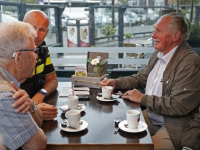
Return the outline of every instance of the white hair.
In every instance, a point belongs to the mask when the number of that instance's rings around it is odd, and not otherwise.
[[[181,32],[181,36],[180,38],[184,41],[186,41],[188,38],[188,28],[183,16],[184,15],[179,14],[174,12],[175,13],[171,13],[163,15],[161,18],[167,17],[167,16],[171,17],[170,26],[171,24],[171,30],[177,32],[175,31],[179,31]]]
[[[18,50],[25,49],[30,46],[30,38],[34,38],[36,34],[35,30],[32,25],[20,21],[16,21],[14,22],[6,22],[0,23],[0,62],[4,62],[4,63],[10,60],[12,57],[13,52],[17,51]]]

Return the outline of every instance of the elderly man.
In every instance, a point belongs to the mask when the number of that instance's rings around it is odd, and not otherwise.
[[[3,139],[5,147],[12,150],[22,147],[22,149],[45,149],[47,140],[42,130],[38,126],[42,126],[42,121],[41,114],[40,110],[35,103],[29,99],[25,100],[29,101],[28,110],[31,111],[24,114],[15,112],[19,112],[18,106],[23,106],[18,99],[18,105],[14,99],[22,94],[22,95],[26,97],[26,94],[22,93],[25,91],[19,89],[20,83],[24,82],[27,78],[31,77],[36,63],[38,49],[36,49],[34,42],[34,38],[35,32],[34,28],[29,24],[17,21],[18,22],[2,23],[0,25],[0,60],[0,109],[1,114],[0,117],[0,133]],[[14,88],[9,84],[11,81]],[[23,109],[27,111],[24,107],[19,109]]]
[[[56,90],[58,83],[56,74],[52,63],[51,62],[50,55],[48,49],[45,45],[44,39],[47,34],[49,30],[48,28],[49,22],[49,20],[47,16],[44,12],[37,10],[32,10],[26,13],[23,21],[32,25],[36,30],[36,36],[35,41],[34,39],[35,44],[39,50],[38,59],[36,64],[35,69],[33,72],[33,77],[29,78],[25,82],[21,84],[21,88],[25,90],[26,90],[29,95],[36,103],[41,110],[43,115],[43,120],[53,120],[57,115],[57,108],[51,105],[44,103],[42,103],[44,99],[54,91]]]
[[[101,85],[107,84],[119,89],[133,89],[125,93],[123,97],[147,107],[147,110],[143,110],[143,114],[153,140],[155,149],[181,149],[181,135],[184,129],[189,123],[194,116],[195,112],[198,112],[198,107],[200,103],[200,70],[200,61],[199,57],[186,42],[187,36],[187,26],[182,15],[175,13],[163,15],[154,26],[155,30],[152,36],[155,41],[155,51],[146,67],[135,75],[120,78],[115,80],[109,79],[102,81]],[[143,94],[134,88],[139,88],[144,89],[146,86],[146,92]]]

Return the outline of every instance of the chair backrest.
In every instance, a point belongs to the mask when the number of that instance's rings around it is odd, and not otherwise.
[[[136,44],[132,43],[124,43],[124,45],[123,43],[124,47],[136,47]],[[134,53],[127,53],[125,54],[129,57],[132,57],[137,58],[138,56],[138,54]]]
[[[101,56],[102,59],[108,59],[108,53],[94,52],[88,52],[88,56],[86,57],[91,58],[93,59],[98,57],[96,56]],[[87,61],[87,72],[89,73],[93,73],[94,71],[93,66],[89,63]],[[101,66],[101,72],[102,74],[106,74],[107,72],[107,63]]]
[[[136,44],[132,43],[123,43],[124,47],[136,47]]]

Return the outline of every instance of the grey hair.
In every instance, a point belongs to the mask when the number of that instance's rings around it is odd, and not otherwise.
[[[170,14],[166,14],[161,17],[162,18],[167,17],[167,16],[171,17],[171,22],[170,20],[171,27],[173,31],[180,31],[181,33],[181,38],[184,42],[185,41],[188,39],[188,30],[187,32],[188,28],[187,25],[184,19],[183,15],[176,13],[168,13]]]
[[[4,62],[4,63],[11,59],[12,57],[13,52],[17,51],[18,50],[25,49],[30,46],[30,38],[34,38],[36,34],[36,32],[32,25],[30,25],[30,24],[18,21],[14,21],[16,22],[6,22],[0,23],[0,45],[0,62]]]

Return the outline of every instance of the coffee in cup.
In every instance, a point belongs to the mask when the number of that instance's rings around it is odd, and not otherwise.
[[[70,127],[77,128],[79,126],[80,118],[81,114],[80,116],[80,111],[78,110],[68,110],[70,111],[66,112],[66,116]]]
[[[71,111],[73,109],[77,109],[78,107],[79,100],[78,96],[69,96],[66,98],[68,99],[63,101],[63,105],[68,105],[68,107]]]
[[[127,110],[126,112],[126,116],[128,127],[129,128],[137,128],[140,120],[140,111],[136,110]]]
[[[113,87],[111,86],[102,86],[102,97],[106,99],[110,99],[112,95]]]

